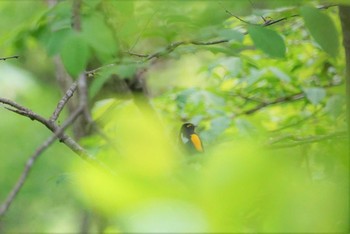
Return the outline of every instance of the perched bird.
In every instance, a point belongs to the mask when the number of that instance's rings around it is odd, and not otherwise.
[[[184,123],[181,128],[179,137],[179,141],[181,145],[183,145],[186,150],[191,153],[200,152],[204,152],[203,145],[201,140],[198,134],[195,133],[195,125],[191,123]]]

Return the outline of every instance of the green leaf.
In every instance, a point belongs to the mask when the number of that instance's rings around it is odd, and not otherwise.
[[[319,10],[315,8],[307,6],[301,8],[300,12],[304,19],[306,27],[307,27],[315,41],[320,45],[323,50],[332,56],[337,56],[339,47],[339,35],[333,22],[329,16],[323,13]]]
[[[90,46],[98,52],[109,55],[116,55],[117,51],[117,44],[109,27],[105,23],[101,15],[94,15],[83,19],[82,24],[82,34],[84,38],[89,44]]]
[[[90,98],[94,97],[100,90],[103,87],[104,83],[108,81],[111,77],[111,75],[115,73],[116,67],[114,67],[104,70],[100,73],[93,79],[91,84],[89,88],[89,94]]]
[[[250,121],[240,118],[239,118],[235,120],[235,124],[237,129],[238,129],[239,133],[246,136],[250,136],[252,134],[256,132],[256,128],[254,126]]]
[[[336,118],[345,112],[345,100],[343,96],[339,95],[335,95],[328,99],[328,100],[325,108],[326,112],[334,118]]]
[[[103,69],[93,81],[90,86],[89,91],[90,97],[94,97],[108,80],[113,76],[111,75],[116,75],[118,78],[123,79],[132,78],[139,67],[135,64],[119,64],[121,65],[117,65]]]
[[[276,67],[270,67],[271,72],[275,75],[276,75],[277,78],[282,81],[285,82],[289,83],[291,80],[289,76],[285,73]]]
[[[226,57],[222,59],[221,59],[213,64],[211,66],[211,70],[217,67],[217,66],[221,66],[227,70],[231,76],[235,77],[242,69],[242,61],[240,58],[236,57]]]
[[[220,31],[219,31],[218,35],[224,39],[228,39],[230,41],[236,41],[241,43],[243,40],[244,36],[241,32],[231,29],[224,29]]]
[[[261,26],[250,25],[248,28],[248,32],[254,43],[256,47],[262,50],[263,52],[272,57],[284,58],[286,49],[285,44],[283,39],[278,33],[274,31]]]
[[[124,79],[129,78],[133,78],[138,68],[139,67],[135,64],[120,64],[122,65],[118,65],[117,75],[121,78]]]
[[[88,45],[81,35],[75,32],[74,32],[68,36],[67,37],[64,43],[60,54],[62,59],[62,61],[66,69],[73,77],[77,77],[81,72],[85,70],[88,61],[90,56],[90,53]]]
[[[51,34],[46,46],[48,54],[49,56],[55,55],[59,53],[61,49],[66,37],[71,33],[71,30],[69,29],[63,29],[52,33],[53,34]]]
[[[313,87],[311,88],[305,88],[303,89],[305,94],[306,94],[307,99],[313,104],[316,105],[320,103],[325,97],[326,96],[326,92],[323,88]]]

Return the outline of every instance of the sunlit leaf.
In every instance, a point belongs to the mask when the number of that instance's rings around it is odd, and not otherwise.
[[[276,57],[281,58],[285,57],[285,53],[286,49],[285,44],[283,38],[275,31],[261,26],[249,25],[248,30],[249,34],[253,41],[256,47],[260,49],[265,53],[272,57]]]
[[[325,51],[332,56],[337,56],[339,47],[339,35],[335,26],[331,18],[326,14],[315,8],[307,6],[303,6],[300,11],[304,19],[306,25],[311,34],[315,40],[321,47]]]

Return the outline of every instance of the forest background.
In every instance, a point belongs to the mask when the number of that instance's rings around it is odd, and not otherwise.
[[[18,1],[0,1],[0,104],[0,232],[155,232],[349,232],[349,168],[348,129],[350,93],[350,7],[347,1],[244,1],[117,1],[89,0],[57,1],[22,0]],[[206,152],[190,156],[178,149],[179,130],[183,122],[195,123]]]

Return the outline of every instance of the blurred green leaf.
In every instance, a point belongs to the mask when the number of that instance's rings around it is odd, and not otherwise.
[[[270,69],[274,75],[276,75],[278,79],[279,79],[284,82],[288,82],[287,83],[291,81],[290,77],[285,73],[276,67],[270,67]]]
[[[233,77],[237,76],[242,69],[242,62],[240,58],[238,57],[227,57],[229,58],[224,58],[219,61],[218,64],[219,64],[229,71],[229,75]]]
[[[308,100],[314,105],[316,105],[320,103],[325,97],[326,96],[326,92],[324,88],[313,87],[311,88],[304,88],[303,90],[305,93]]]
[[[300,10],[301,14],[303,17],[306,25],[312,36],[315,40],[321,47],[324,51],[331,55],[331,56],[336,57],[338,53],[339,45],[339,35],[335,26],[331,19],[328,15],[323,13],[319,10],[313,7],[307,6],[303,6]]]
[[[230,125],[232,122],[231,118],[230,118],[227,116],[220,116],[218,117],[213,119],[210,123],[210,128],[209,130],[202,133],[201,132],[201,136],[205,142],[210,142],[217,139]]]
[[[117,68],[116,74],[121,78],[124,79],[129,78],[133,78],[138,68],[142,67],[141,66],[136,64],[120,64],[122,65],[118,65]]]
[[[224,39],[228,39],[230,41],[236,41],[241,43],[243,40],[244,36],[241,32],[231,29],[223,29],[218,32],[218,35]]]
[[[237,118],[235,121],[235,124],[237,128],[242,136],[250,136],[254,133],[256,133],[256,129],[254,125],[249,121],[245,119],[241,118]]]
[[[248,30],[249,34],[253,41],[256,47],[262,50],[263,52],[272,57],[284,58],[286,49],[284,41],[282,37],[275,31],[261,26],[249,25]]]
[[[334,95],[328,99],[326,105],[325,109],[334,119],[343,113],[344,113],[345,105],[345,100],[343,96],[339,95]]]
[[[90,46],[98,52],[104,54],[112,55],[116,56],[117,50],[117,43],[115,40],[111,30],[106,24],[102,16],[95,14],[88,17],[83,18],[82,25],[82,35],[87,43],[88,42]]]
[[[68,36],[64,42],[60,55],[61,55],[62,61],[65,67],[70,74],[74,77],[75,77],[85,70],[88,61],[90,56],[90,53],[89,48],[87,43],[84,39],[79,33],[73,32]]]
[[[101,0],[84,0],[84,4],[85,4],[91,8],[96,8],[101,2]]]
[[[52,56],[58,54],[60,51],[64,42],[66,37],[71,33],[71,30],[69,29],[61,29],[63,30],[59,30],[52,33],[51,34],[48,41],[46,46],[47,48],[48,55]]]
[[[211,46],[204,49],[207,51],[210,51],[215,54],[220,53],[221,53],[232,56],[237,56],[238,54],[238,52],[237,51],[232,49],[233,48],[223,47],[215,46]]]
[[[90,97],[94,97],[100,90],[102,87],[112,76],[113,75],[117,76],[118,79],[133,79],[134,76],[137,69],[141,67],[141,65],[133,64],[118,64],[120,65],[115,65],[105,68],[97,74],[97,76],[93,79],[92,83],[89,88],[89,91]]]

